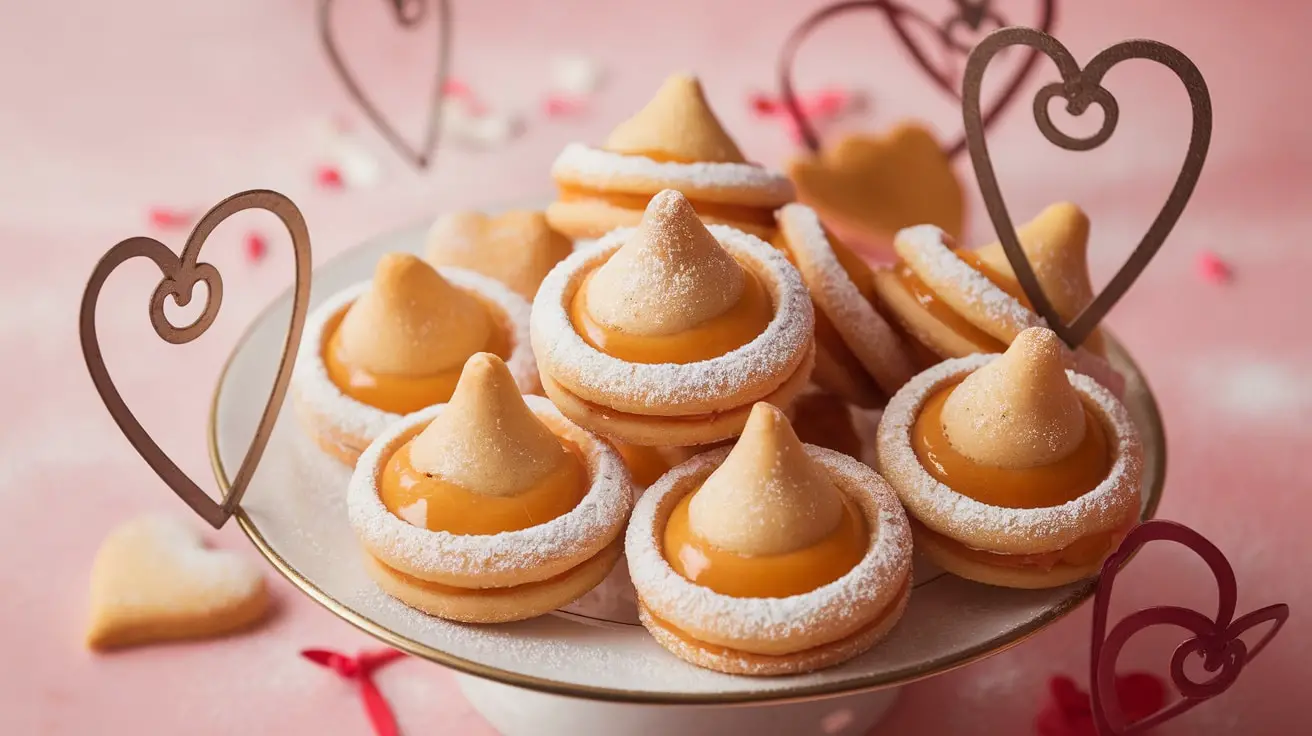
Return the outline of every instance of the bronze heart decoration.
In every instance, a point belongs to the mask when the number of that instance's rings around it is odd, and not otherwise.
[[[968,60],[963,85],[963,119],[968,147],[982,197],[1004,251],[1027,297],[1051,328],[1073,349],[1081,344],[1139,276],[1161,246],[1183,212],[1203,168],[1210,141],[1212,118],[1210,95],[1200,71],[1181,51],[1153,40],[1129,40],[1114,45],[1098,53],[1083,70],[1060,42],[1046,33],[1032,28],[1010,27],[993,32],[976,46]],[[1188,148],[1179,174],[1165,203],[1130,257],[1091,303],[1069,324],[1062,320],[1042,290],[1021,247],[996,178],[984,134],[987,123],[980,111],[980,90],[987,65],[1000,50],[1016,45],[1025,45],[1048,56],[1056,64],[1062,80],[1041,87],[1032,105],[1037,126],[1047,140],[1068,151],[1089,151],[1109,140],[1117,124],[1119,112],[1118,102],[1101,83],[1106,73],[1121,61],[1143,58],[1164,65],[1177,75],[1188,92],[1192,108],[1192,124]],[[1068,112],[1077,117],[1096,104],[1104,114],[1100,129],[1086,138],[1071,137],[1056,127],[1049,117],[1049,101],[1059,96],[1066,100]]]
[[[1286,604],[1274,604],[1236,618],[1237,584],[1233,569],[1219,549],[1195,531],[1174,522],[1153,519],[1134,528],[1104,564],[1095,597],[1091,666],[1091,693],[1093,717],[1100,733],[1126,735],[1144,732],[1227,690],[1236,680],[1243,670],[1267,645],[1287,621],[1290,610]],[[1107,634],[1107,622],[1110,600],[1116,577],[1134,554],[1150,541],[1168,540],[1185,546],[1197,553],[1213,572],[1218,590],[1218,610],[1214,619],[1194,610],[1171,606],[1147,608],[1125,617]],[[1194,635],[1177,646],[1170,663],[1170,677],[1181,698],[1142,720],[1127,724],[1116,691],[1116,663],[1122,649],[1136,633],[1158,624],[1182,628]],[[1187,659],[1199,654],[1205,672],[1214,673],[1207,681],[1196,682],[1184,671]],[[1240,638],[1245,632],[1268,623],[1271,627],[1250,647]]]
[[[219,529],[236,510],[263,453],[287,391],[308,308],[311,277],[311,256],[308,230],[302,214],[292,201],[274,191],[254,190],[230,196],[205,213],[189,236],[179,257],[155,238],[133,237],[116,244],[99,260],[84,290],[79,317],[80,340],[85,361],[94,384],[115,422],[136,450],[164,482],[211,526]],[[200,250],[212,231],[232,214],[249,209],[265,209],[278,217],[291,235],[295,259],[296,279],[290,324],[274,386],[237,474],[221,504],[214,501],[167,456],[127,407],[106,369],[98,337],[95,318],[99,295],[106,280],[119,265],[138,256],[148,258],[161,270],[162,278],[149,301],[149,316],[156,334],[171,344],[184,344],[197,338],[209,328],[217,316],[223,293],[221,275],[213,265],[198,261]],[[189,305],[198,282],[206,285],[207,295],[203,311],[190,326],[176,327],[164,313],[164,300],[171,295],[179,306]]]
[[[870,10],[881,12],[902,45],[919,68],[934,85],[954,99],[961,99],[961,92],[952,72],[933,62],[931,56],[941,54],[947,57],[964,56],[970,52],[970,44],[958,34],[964,31],[976,33],[987,27],[1005,27],[1008,21],[990,8],[990,0],[954,0],[955,12],[937,23],[920,12],[895,0],[849,0],[822,8],[805,19],[786,39],[777,66],[781,100],[805,145],[812,152],[818,152],[822,146],[818,133],[797,98],[792,80],[796,54],[803,41],[818,27],[834,17],[853,11]],[[1039,50],[1033,49],[1003,88],[982,119],[986,128],[1006,109],[1034,69],[1040,55]],[[1040,27],[1049,32],[1055,23],[1055,0],[1040,0]],[[936,40],[939,48],[932,51],[925,49],[911,32],[912,27],[918,27]],[[954,158],[967,148],[965,133],[943,150],[949,158]]]
[[[424,169],[432,162],[437,146],[441,123],[441,110],[449,65],[451,42],[451,15],[447,0],[435,0],[437,15],[436,24],[438,55],[429,101],[426,121],[420,145],[414,146],[406,141],[368,95],[344,61],[333,33],[331,18],[333,0],[320,0],[318,18],[320,38],[332,67],[343,83],[349,95],[392,148],[415,168]],[[396,22],[401,29],[407,31],[417,28],[427,15],[427,0],[389,0]]]

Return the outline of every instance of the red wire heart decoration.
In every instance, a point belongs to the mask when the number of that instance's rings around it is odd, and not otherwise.
[[[986,27],[1000,28],[1008,26],[1006,19],[990,8],[990,0],[954,0],[955,11],[937,23],[918,10],[894,0],[848,0],[822,8],[806,18],[788,36],[781,51],[777,67],[781,100],[805,146],[814,153],[822,149],[822,144],[815,125],[799,100],[793,85],[793,70],[798,49],[814,30],[832,18],[854,11],[877,11],[882,13],[899,41],[919,68],[934,85],[954,99],[961,100],[961,88],[949,70],[934,63],[930,56],[940,54],[948,58],[967,55],[971,50],[970,44],[957,36],[962,31],[977,33]],[[1004,86],[984,117],[984,126],[989,126],[1008,106],[1032,72],[1039,57],[1038,50],[1032,50],[1010,80]],[[1055,0],[1040,0],[1039,28],[1049,32],[1056,23]],[[912,27],[919,27],[937,42],[938,49],[926,50],[912,33]],[[965,132],[943,151],[950,158],[954,158],[967,149]]]
[[[1151,519],[1134,528],[1104,564],[1095,597],[1092,638],[1091,689],[1093,716],[1100,733],[1121,735],[1140,734],[1224,692],[1236,681],[1244,668],[1270,643],[1289,617],[1288,604],[1273,604],[1236,618],[1237,584],[1234,571],[1222,552],[1202,535],[1178,523]],[[1195,610],[1172,606],[1161,606],[1144,609],[1125,617],[1108,632],[1107,623],[1111,595],[1118,575],[1133,555],[1154,539],[1175,542],[1196,552],[1213,572],[1218,590],[1217,616],[1211,618]],[[1182,698],[1156,713],[1128,724],[1116,690],[1116,662],[1124,646],[1136,633],[1159,624],[1182,628],[1194,635],[1177,646],[1170,663],[1170,678]],[[1195,655],[1201,656],[1204,670],[1214,675],[1202,682],[1193,681],[1185,670],[1185,663]],[[1253,628],[1270,624],[1270,628],[1250,647],[1239,637]]]
[[[1201,173],[1209,147],[1212,124],[1211,98],[1201,72],[1181,51],[1160,42],[1140,39],[1120,42],[1101,51],[1082,69],[1058,39],[1033,28],[1011,27],[994,31],[977,45],[968,59],[963,85],[963,118],[968,148],[983,201],[1008,260],[1027,297],[1047,323],[1071,348],[1079,347],[1149,264],[1183,213]],[[1064,321],[1047,298],[1020,244],[996,176],[985,137],[986,115],[981,113],[980,98],[984,74],[991,60],[1003,49],[1022,44],[1052,59],[1062,78],[1041,88],[1033,99],[1033,111],[1037,126],[1048,141],[1068,151],[1089,151],[1103,144],[1112,136],[1119,118],[1119,106],[1114,96],[1101,83],[1108,70],[1130,59],[1148,60],[1165,66],[1180,79],[1191,100],[1192,120],[1189,142],[1183,163],[1168,197],[1130,257],[1101,291],[1070,324]],[[1056,127],[1049,116],[1049,102],[1058,96],[1065,100],[1067,112],[1077,117],[1096,104],[1104,114],[1099,130],[1085,138],[1072,137]]]
[[[437,12],[436,26],[438,53],[429,99],[426,121],[420,144],[416,146],[410,143],[397,131],[396,127],[378,107],[346,64],[338,47],[331,20],[333,0],[320,0],[318,18],[320,38],[331,65],[352,99],[392,148],[412,166],[423,170],[431,164],[437,147],[441,123],[441,109],[449,64],[451,44],[451,14],[447,0],[435,0]],[[386,0],[392,7],[397,26],[404,31],[416,29],[426,17],[428,5],[426,0]]]
[[[165,483],[203,519],[217,530],[235,513],[267,445],[287,390],[308,309],[311,278],[311,256],[308,230],[302,214],[291,200],[274,191],[256,190],[238,193],[218,203],[199,220],[179,255],[154,238],[134,237],[116,244],[99,260],[84,290],[79,317],[79,333],[85,361],[94,384],[113,419],[135,449]],[[103,285],[118,266],[134,258],[144,257],[154,262],[163,275],[149,302],[149,315],[156,334],[171,344],[188,343],[200,336],[213,324],[223,299],[222,276],[212,264],[199,262],[200,250],[213,230],[230,216],[246,209],[265,209],[279,218],[290,234],[294,251],[296,276],[292,313],[275,382],[247,451],[222,503],[216,502],[187,475],[155,442],[126,404],[106,369],[96,327],[96,308]],[[183,308],[191,301],[196,284],[206,285],[206,302],[201,314],[189,325],[178,327],[164,313],[164,300],[170,296]]]

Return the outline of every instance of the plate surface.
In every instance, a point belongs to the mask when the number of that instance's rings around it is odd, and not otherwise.
[[[610,621],[559,612],[530,621],[492,627],[450,623],[413,611],[381,593],[365,572],[362,554],[347,521],[345,492],[350,470],[319,452],[303,434],[286,401],[261,464],[248,489],[238,521],[257,547],[289,580],[334,613],[397,648],[471,674],[542,691],[605,700],[670,703],[725,703],[798,699],[891,686],[931,676],[1007,648],[1062,617],[1092,595],[1092,581],[1046,591],[1007,590],[975,584],[941,573],[917,557],[916,585],[905,616],[889,638],[869,652],[844,665],[808,675],[763,679],[723,675],[684,664],[656,644],[641,627],[625,623],[623,614]],[[276,368],[291,306],[290,289],[257,317],[235,349],[217,387],[210,418],[211,455],[218,482],[226,491],[228,472],[237,467],[253,433]],[[1145,518],[1152,515],[1160,498],[1165,472],[1165,443],[1157,407],[1139,371],[1117,343],[1110,342],[1111,360],[1128,377],[1126,404],[1144,439],[1146,460],[1143,494]],[[423,243],[423,226],[379,238],[323,264],[313,272],[312,307],[346,286],[368,278],[379,255],[389,251],[417,251]]]

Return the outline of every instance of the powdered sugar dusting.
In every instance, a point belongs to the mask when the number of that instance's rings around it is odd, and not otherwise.
[[[510,574],[521,576],[521,582],[544,579],[556,573],[549,568],[564,560],[580,561],[594,555],[620,535],[632,504],[631,478],[619,455],[607,442],[567,421],[547,399],[535,396],[523,397],[537,416],[583,452],[590,481],[587,493],[574,509],[548,522],[520,530],[490,535],[459,535],[417,527],[393,515],[380,501],[378,479],[383,464],[411,434],[444,411],[445,405],[436,405],[404,417],[379,436],[360,457],[347,489],[349,521],[364,545],[387,565],[419,578],[466,578],[472,581]],[[548,574],[534,575],[538,567]]]
[[[694,163],[660,162],[641,156],[622,154],[598,149],[579,143],[571,143],[564,148],[552,165],[551,175],[557,182],[594,189],[640,193],[653,193],[665,189],[676,189],[691,197],[705,201],[748,205],[775,208],[794,199],[794,187],[787,177],[754,164],[723,162],[700,162]]]
[[[798,262],[815,303],[834,326],[848,347],[885,392],[891,394],[901,387],[914,373],[913,365],[893,330],[860,291],[834,253],[816,212],[810,207],[799,204],[789,204],[778,211],[777,217]]]
[[[148,614],[152,608],[176,606],[186,609],[203,602],[213,603],[216,607],[257,594],[265,583],[260,569],[243,557],[226,550],[209,549],[193,527],[172,516],[150,515],[129,521],[115,529],[105,541],[98,555],[92,575],[94,597],[98,605],[112,604],[119,615],[128,616],[133,610]]]
[[[1137,432],[1123,405],[1107,390],[1091,378],[1068,370],[1066,375],[1087,406],[1100,418],[1114,441],[1115,459],[1106,479],[1093,490],[1066,503],[1054,507],[1013,509],[988,505],[953,490],[927,473],[911,444],[911,430],[924,402],[940,389],[999,358],[997,354],[978,354],[946,361],[919,374],[891,399],[881,420],[877,442],[879,470],[892,484],[910,514],[928,527],[973,548],[1006,554],[1034,554],[1060,550],[1091,534],[1119,529],[1139,508],[1139,482],[1143,464],[1142,448]]]
[[[894,603],[910,573],[912,545],[908,520],[890,487],[877,473],[855,459],[812,445],[805,445],[807,453],[825,469],[844,492],[862,508],[871,524],[872,543],[859,563],[844,576],[811,592],[780,598],[739,598],[720,594],[687,580],[672,568],[661,551],[664,523],[675,504],[724,461],[731,447],[700,454],[670,471],[644,494],[637,504],[626,537],[626,553],[633,582],[643,603],[663,619],[691,632],[712,631],[718,642],[730,646],[756,640],[782,641],[818,638],[818,644],[851,634]]]
[[[292,384],[298,408],[318,422],[330,424],[331,435],[338,439],[353,438],[363,447],[401,417],[355,400],[344,394],[330,378],[323,360],[323,349],[329,337],[326,327],[369,288],[371,282],[365,281],[346,288],[329,298],[309,315],[293,371]],[[481,302],[493,308],[495,320],[502,328],[510,330],[511,353],[506,363],[520,390],[527,393],[538,389],[537,367],[529,334],[530,305],[523,298],[496,280],[460,268],[445,267],[437,269],[443,277],[458,287],[475,294]]]
[[[569,304],[585,275],[609,258],[634,233],[634,228],[620,228],[602,237],[593,248],[578,250],[555,267],[544,280],[535,299],[531,319],[531,333],[541,370],[577,396],[621,410],[634,404],[650,407],[669,415],[702,413],[720,397],[736,397],[736,405],[762,398],[772,392],[805,361],[814,330],[814,313],[810,296],[799,274],[779,251],[754,236],[726,226],[708,225],[707,230],[744,265],[753,269],[770,292],[776,313],[764,331],[750,342],[720,357],[688,364],[635,364],[614,358],[588,345],[578,334],[568,315]]]
[[[933,225],[919,225],[899,231],[895,238],[895,247],[899,256],[943,302],[977,327],[1003,342],[1010,343],[1023,329],[1047,325],[1044,320],[959,257],[946,244],[946,233]]]

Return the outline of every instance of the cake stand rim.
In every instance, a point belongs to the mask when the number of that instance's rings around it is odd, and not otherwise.
[[[240,528],[263,557],[292,585],[339,618],[396,649],[470,675],[541,692],[589,700],[650,705],[754,705],[808,701],[850,695],[901,686],[955,670],[1015,647],[1062,619],[1092,597],[1097,587],[1098,577],[1087,580],[1063,600],[1024,627],[924,664],[865,679],[798,686],[794,688],[728,693],[662,693],[566,683],[491,666],[451,654],[410,639],[362,615],[331,596],[282,558],[267,540],[255,522],[239,507],[234,514]],[[1168,454],[1164,427],[1156,397],[1136,361],[1114,335],[1103,329],[1109,353],[1116,354],[1144,388],[1146,427],[1138,427],[1145,436],[1145,445],[1157,448],[1155,472],[1146,485],[1148,496],[1140,520],[1154,519],[1164,490]],[[226,495],[231,484],[219,452],[218,415],[223,385],[232,364],[259,324],[272,312],[290,302],[294,288],[289,286],[259,311],[243,329],[220,370],[211,398],[207,427],[207,442],[210,464],[221,494]],[[388,238],[419,231],[422,226],[402,227],[346,249],[315,266],[315,272]]]

